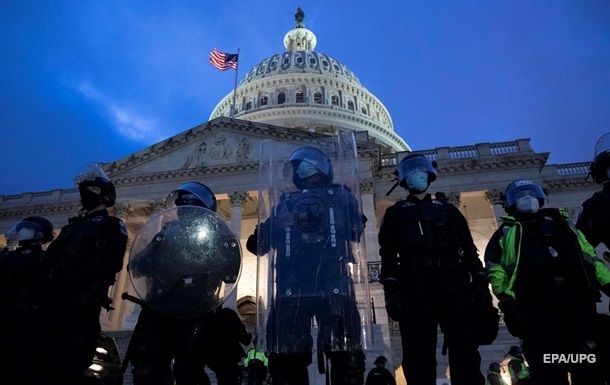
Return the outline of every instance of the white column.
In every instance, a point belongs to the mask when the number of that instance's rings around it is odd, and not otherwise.
[[[230,226],[237,236],[238,240],[241,238],[242,218],[243,209],[248,197],[248,192],[238,192],[236,191],[231,194],[229,194],[229,198],[231,206],[231,211]],[[224,303],[224,306],[237,310],[237,295],[238,289],[237,284],[233,291],[227,298]]]
[[[364,231],[364,238],[366,246],[367,258],[367,262],[379,262],[380,260],[379,254],[378,233],[374,196],[375,191],[375,187],[372,179],[366,179],[360,183],[363,213],[367,218],[367,222]]]

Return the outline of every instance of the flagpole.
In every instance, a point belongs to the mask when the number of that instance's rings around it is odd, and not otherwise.
[[[233,118],[235,114],[236,95],[237,83],[238,76],[239,60],[239,53],[240,49],[238,47],[237,54],[237,67],[235,71],[234,91],[233,94],[233,101],[231,111],[231,118]]]

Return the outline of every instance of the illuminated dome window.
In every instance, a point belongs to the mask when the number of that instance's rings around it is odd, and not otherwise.
[[[322,94],[318,92],[317,92],[315,93],[314,94],[314,102],[320,104],[322,103]]]

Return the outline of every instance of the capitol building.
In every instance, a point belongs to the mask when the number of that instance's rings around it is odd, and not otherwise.
[[[395,131],[390,113],[379,98],[371,93],[347,66],[327,54],[315,51],[317,37],[307,28],[300,8],[294,20],[294,27],[283,36],[284,51],[262,60],[244,75],[234,93],[230,91],[214,108],[208,121],[120,159],[101,164],[117,188],[117,204],[109,211],[126,222],[130,241],[149,218],[164,208],[164,200],[169,193],[186,181],[199,181],[210,187],[218,201],[218,213],[224,217],[241,240],[243,259],[241,275],[235,290],[225,304],[237,310],[248,327],[254,331],[256,308],[256,256],[246,251],[245,243],[257,224],[260,142],[267,139],[304,146],[318,139],[346,132],[353,132],[357,142],[362,209],[367,218],[365,237],[374,343],[367,351],[366,370],[372,369],[374,359],[381,354],[387,356],[394,369],[399,369],[402,353],[399,332],[385,312],[383,292],[378,276],[380,265],[377,236],[380,221],[387,207],[406,196],[406,191],[400,188],[386,196],[393,184],[395,166],[411,149],[406,138],[400,137]],[[550,154],[537,152],[528,138],[515,138],[514,142],[478,143],[461,147],[444,147],[440,141],[438,147],[416,151],[438,162],[438,180],[431,185],[431,193],[442,191],[465,216],[481,256],[502,215],[501,194],[508,183],[521,177],[539,183],[547,190],[551,207],[564,207],[575,219],[581,203],[599,189],[588,176],[589,159],[573,164],[546,164]],[[51,220],[58,232],[80,209],[79,191],[74,188],[4,196],[0,194],[0,233],[4,233],[16,222],[29,215],[39,215]],[[103,330],[118,336],[128,336],[135,325],[140,307],[120,298],[123,292],[134,293],[125,266],[110,291],[115,311],[102,310],[101,321]],[[483,373],[491,361],[502,362],[509,346],[519,343],[502,328],[494,345],[480,347]],[[438,378],[446,378],[447,357],[440,354],[442,335],[439,331]],[[322,385],[325,380],[313,363],[310,367],[311,381]],[[404,385],[402,372],[397,370],[397,379]],[[599,305],[600,311],[607,312],[605,303]],[[129,245],[124,264],[128,262]]]

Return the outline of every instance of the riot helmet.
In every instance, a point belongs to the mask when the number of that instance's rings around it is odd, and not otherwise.
[[[507,354],[515,358],[517,358],[523,360],[523,352],[520,346],[511,346]]]
[[[530,213],[534,213],[544,206],[547,197],[541,186],[529,180],[522,179],[511,182],[506,188],[505,193],[505,209],[507,212],[516,210],[517,211],[525,214]]]
[[[166,208],[170,208],[176,206],[183,206],[187,205],[203,207],[212,211],[216,212],[217,208],[217,203],[214,193],[205,185],[198,182],[191,181],[185,183],[169,194],[166,200]]]
[[[373,363],[375,365],[380,365],[384,366],[387,361],[387,358],[385,356],[381,355],[380,357],[379,355]]]
[[[400,186],[414,193],[421,193],[426,191],[430,184],[437,179],[437,173],[436,169],[437,165],[435,161],[431,161],[423,154],[409,154],[400,161],[395,173],[398,173],[398,182]]]
[[[327,155],[319,149],[311,147],[300,147],[293,152],[286,165],[284,171],[284,176],[287,181],[291,180],[298,189],[303,189],[309,187],[321,187],[329,185],[333,179],[333,171],[331,162]]]
[[[599,138],[596,144],[594,157],[590,167],[590,173],[596,183],[600,184],[610,180],[610,133],[606,133]]]
[[[93,162],[89,162],[82,167],[74,178],[74,182],[78,187],[83,208],[88,211],[92,210],[101,204],[107,207],[111,207],[115,204],[116,198],[116,190],[114,185],[99,165]]]
[[[6,234],[7,239],[16,239],[21,244],[25,244],[37,241],[44,243],[50,242],[53,238],[53,226],[51,222],[45,218],[37,216],[31,216],[21,220],[13,225]]]
[[[488,368],[489,372],[501,373],[501,368],[500,364],[496,362],[491,362]]]

